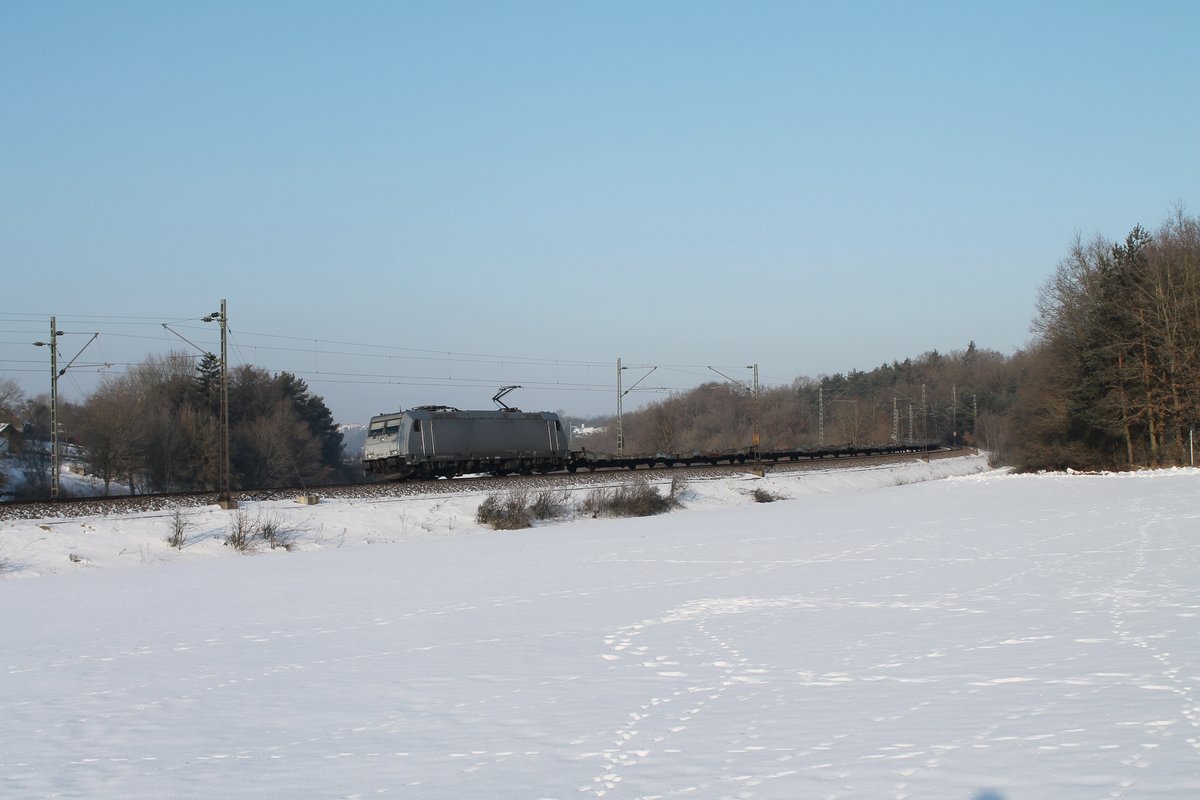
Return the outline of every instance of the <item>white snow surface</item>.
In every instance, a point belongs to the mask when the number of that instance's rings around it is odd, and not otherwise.
[[[189,512],[192,542],[180,552],[166,547],[169,514],[2,523],[0,557],[11,567],[0,579],[0,798],[154,798],[912,798],[986,800],[1200,797],[1200,471],[1187,469],[1115,475],[1013,475],[986,469],[980,456],[895,466],[690,482],[684,510],[646,519],[577,519],[516,532],[491,532],[473,523],[478,494],[377,502],[265,503],[246,509],[303,529],[299,549],[243,556],[220,544],[230,513],[211,508]],[[789,499],[757,505],[747,495],[759,487]]]

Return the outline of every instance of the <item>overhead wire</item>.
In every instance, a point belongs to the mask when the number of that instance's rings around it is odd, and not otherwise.
[[[292,365],[269,363],[261,365],[271,371],[288,371],[322,383],[381,385],[486,387],[498,380],[512,380],[544,390],[614,392],[614,381],[596,381],[591,370],[611,370],[613,362],[582,359],[567,359],[538,356],[452,351],[365,342],[316,338],[257,331],[227,330],[235,353],[242,364],[254,364],[262,354],[294,355],[313,353],[313,369],[297,369]],[[164,330],[161,318],[145,316],[77,314],[56,316],[56,325],[102,323],[104,338],[160,343],[172,341]],[[708,366],[691,364],[626,364],[633,369],[648,369],[656,366],[686,379],[704,379]],[[337,369],[343,359],[386,360],[386,368],[378,371]],[[446,364],[445,375],[413,374],[408,370],[396,371],[397,361],[408,364]],[[29,324],[33,319],[50,317],[26,312],[0,312],[0,323]],[[200,325],[197,317],[187,317],[165,323],[183,329],[213,333],[212,326]],[[103,352],[107,374],[128,374],[139,362],[109,360]],[[637,388],[637,392],[676,392],[689,390],[693,386],[663,385]],[[528,369],[553,368],[555,376],[552,381],[523,372]],[[252,342],[255,338],[305,343],[308,347]],[[158,336],[128,331],[130,327],[159,327]],[[1,359],[3,364],[37,364],[37,359]],[[584,380],[571,380],[563,375],[574,370],[585,370]],[[39,335],[42,330],[9,330],[8,335]],[[498,375],[480,375],[480,367],[496,368]],[[1,344],[20,346],[27,342],[4,340]],[[14,368],[9,372],[38,372],[34,369]],[[197,337],[198,345],[217,347]],[[192,359],[199,356],[181,352]]]

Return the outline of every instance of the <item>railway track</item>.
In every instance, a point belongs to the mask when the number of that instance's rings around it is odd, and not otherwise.
[[[321,498],[356,499],[372,500],[442,494],[504,491],[517,488],[534,490],[602,487],[638,479],[669,480],[674,477],[694,481],[744,475],[760,468],[767,474],[778,475],[818,470],[841,469],[865,465],[910,461],[916,458],[945,458],[961,454],[961,448],[945,448],[917,455],[912,453],[856,456],[818,460],[757,464],[751,462],[732,465],[698,465],[690,467],[600,470],[574,473],[560,472],[538,475],[499,477],[487,476],[401,482],[382,482],[250,490],[232,493],[239,502],[291,500],[301,495],[316,495]],[[63,498],[57,501],[11,501],[0,503],[0,521],[38,519],[73,518],[168,511],[180,507],[198,507],[217,504],[217,492],[190,492],[146,495]]]

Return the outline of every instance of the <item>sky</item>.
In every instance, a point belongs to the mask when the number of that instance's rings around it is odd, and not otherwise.
[[[1120,238],[1137,223],[1153,228],[1179,203],[1191,213],[1200,179],[1200,110],[1194,101],[1200,7],[1193,3],[889,3],[219,2],[0,2],[0,264],[0,372],[32,393],[49,392],[48,350],[35,347],[56,316],[64,359],[101,333],[58,384],[71,402],[151,354],[218,350],[216,327],[198,321],[228,300],[231,363],[294,372],[327,402],[339,422],[365,422],[372,414],[425,403],[487,409],[499,387],[519,383],[512,405],[586,415],[615,413],[617,358],[623,359],[627,409],[724,375],[748,383],[756,363],[766,387],[976,345],[1008,354],[1028,344],[1037,295],[1076,235]]]
[[[214,504],[181,511],[190,543],[178,552],[165,545],[171,512],[4,521],[0,549],[5,651],[0,666],[0,795],[145,800],[167,797],[631,800],[635,798],[973,800],[1200,797],[1200,549],[1195,538],[1197,470],[1161,470],[1111,475],[1010,475],[987,469],[981,456],[688,481],[680,511],[643,519],[575,518],[518,531],[492,531],[476,525],[473,512],[486,493],[449,480],[438,493],[383,500],[247,501],[238,511],[297,531],[296,548],[243,556],[220,544],[232,519]],[[785,499],[756,505],[751,490],[761,488]],[[576,484],[572,503],[592,491]],[[612,482],[600,474],[573,479]]]

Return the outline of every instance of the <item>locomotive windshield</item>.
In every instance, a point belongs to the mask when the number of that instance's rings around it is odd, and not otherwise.
[[[374,437],[382,435],[395,435],[399,432],[400,418],[392,418],[394,419],[372,421],[369,426],[368,437]]]

